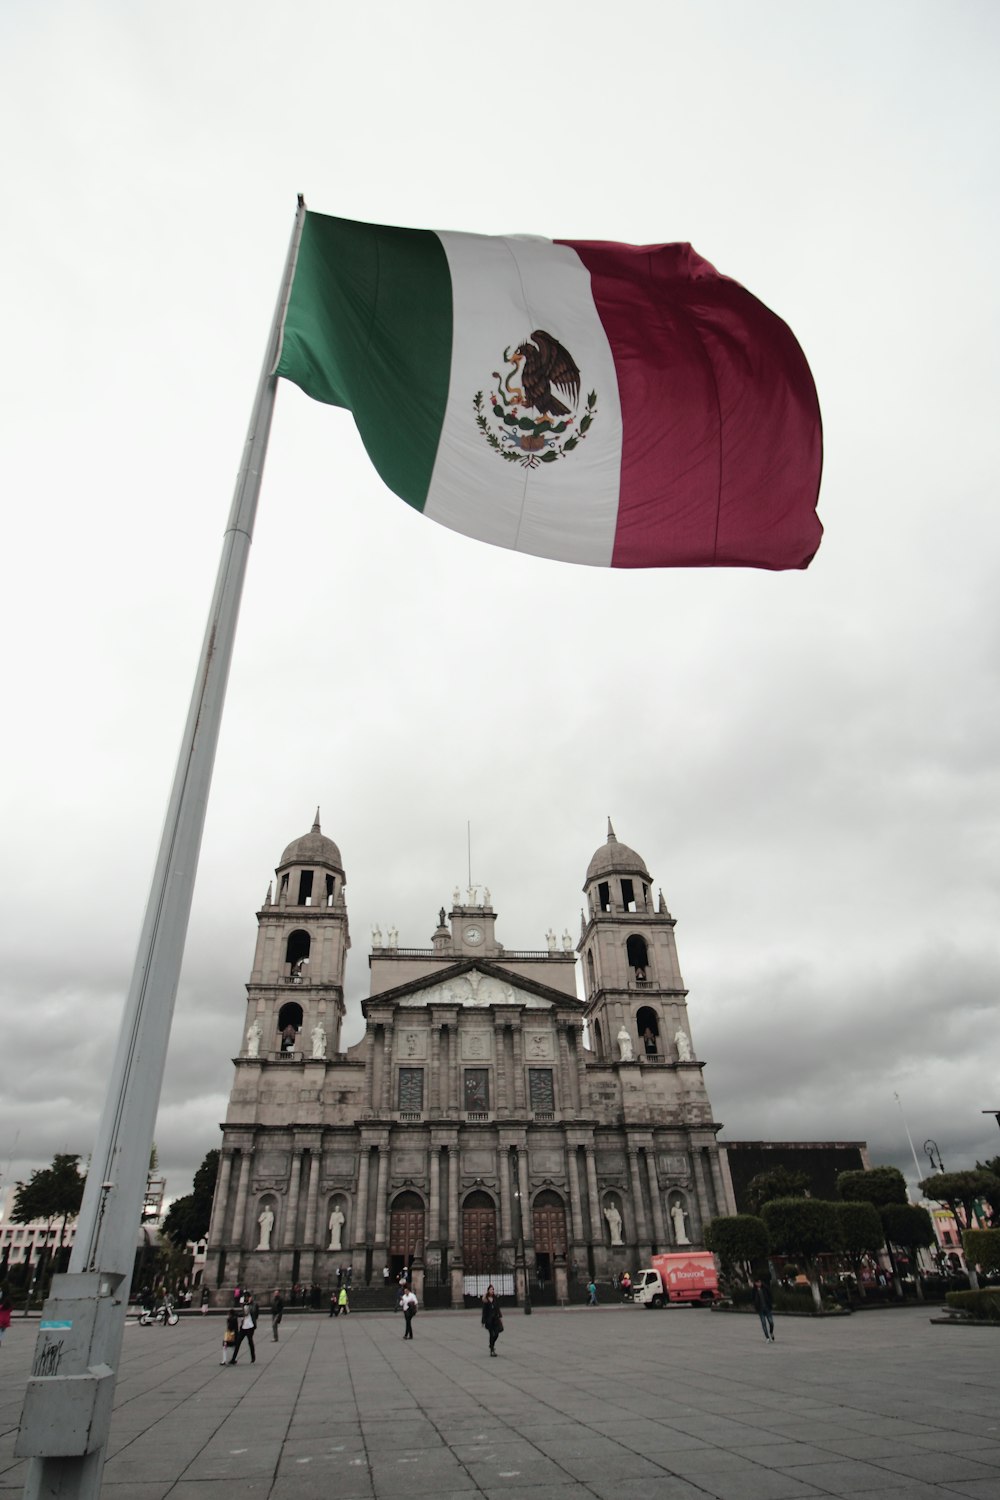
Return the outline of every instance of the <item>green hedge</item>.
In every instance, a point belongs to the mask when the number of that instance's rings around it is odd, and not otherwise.
[[[811,1291],[807,1288],[786,1289],[772,1284],[771,1291],[773,1308],[777,1312],[806,1312],[811,1314],[815,1311]],[[739,1307],[752,1307],[752,1289],[739,1286],[733,1288],[731,1294],[733,1305]]]
[[[964,1313],[973,1318],[1000,1322],[1000,1287],[982,1290],[950,1292],[946,1294],[945,1301],[949,1308]]]

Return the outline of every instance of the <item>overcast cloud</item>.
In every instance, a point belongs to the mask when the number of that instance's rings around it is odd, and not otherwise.
[[[466,821],[472,821],[472,879],[489,885],[507,946],[543,946],[546,928],[578,930],[583,874],[607,824],[644,856],[674,915],[694,1037],[724,1139],[867,1139],[873,1156],[915,1176],[897,1092],[917,1147],[933,1136],[951,1168],[1000,1151],[998,1058],[998,725],[997,8],[987,3],[581,3],[539,15],[466,4],[177,3],[9,3],[0,16],[0,120],[6,145],[2,214],[4,559],[2,601],[6,704],[0,993],[5,1032],[0,1151],[5,1182],[93,1139],[297,190],[319,211],[397,224],[650,242],[683,239],[788,319],[812,364],[825,420],[824,545],[806,574],[578,569],[489,549],[426,522],[382,488],[348,418],[283,386],[279,395],[156,1137],[171,1196],[185,1191],[226,1110],[260,903],[284,845],[310,826],[315,806],[344,853],[352,934],[345,1041],[359,1038],[371,925],[395,923],[403,945],[424,945],[466,866]]]

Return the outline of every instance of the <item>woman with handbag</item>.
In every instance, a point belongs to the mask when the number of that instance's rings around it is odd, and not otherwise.
[[[504,1330],[501,1307],[499,1301],[494,1299],[489,1307],[484,1309],[483,1320],[489,1334],[489,1353],[491,1357],[497,1357],[495,1346],[497,1340]]]
[[[236,1309],[232,1307],[227,1316],[223,1339],[222,1365],[227,1365],[232,1363],[234,1357],[238,1333],[238,1321]]]

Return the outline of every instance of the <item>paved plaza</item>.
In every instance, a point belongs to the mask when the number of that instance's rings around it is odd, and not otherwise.
[[[262,1317],[256,1363],[221,1368],[221,1319],[188,1317],[173,1328],[127,1326],[103,1491],[110,1500],[370,1500],[464,1500],[480,1495],[502,1500],[789,1500],[809,1496],[864,1496],[871,1500],[941,1500],[948,1495],[1000,1500],[1000,1331],[933,1326],[925,1309],[890,1310],[825,1320],[778,1317],[775,1345],[765,1344],[754,1316],[677,1309],[658,1313],[612,1306],[508,1313],[497,1359],[489,1359],[478,1312],[420,1312],[412,1344],[402,1342],[402,1319],[395,1315],[286,1316],[277,1345]],[[18,1494],[25,1468],[13,1456],[14,1434],[38,1324],[16,1320],[0,1351],[0,1494]]]

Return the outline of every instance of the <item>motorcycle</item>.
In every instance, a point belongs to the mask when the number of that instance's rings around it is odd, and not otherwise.
[[[154,1322],[163,1326],[175,1326],[179,1320],[179,1315],[168,1301],[155,1308],[146,1307],[142,1311],[138,1320],[141,1326],[151,1326]]]

